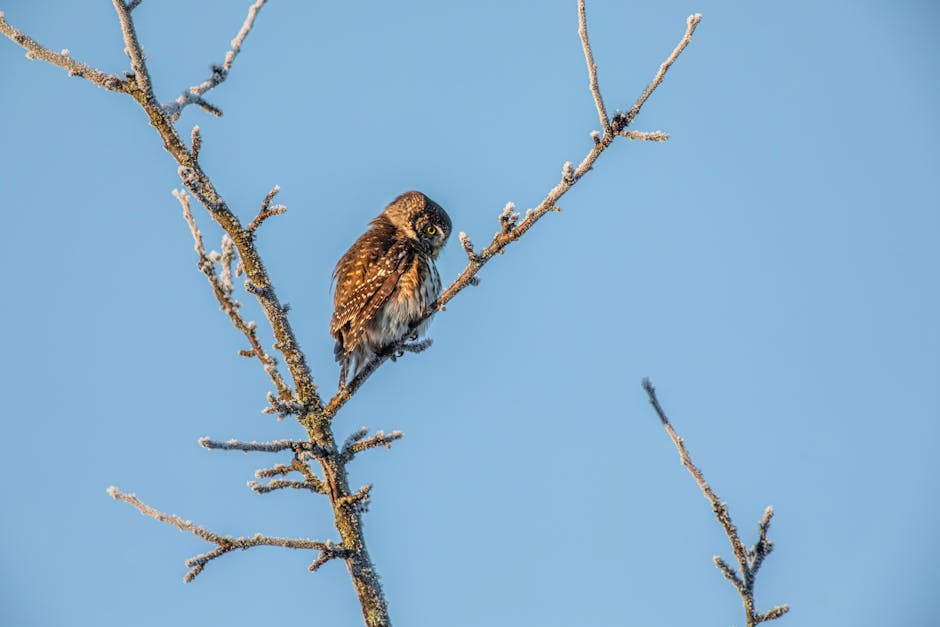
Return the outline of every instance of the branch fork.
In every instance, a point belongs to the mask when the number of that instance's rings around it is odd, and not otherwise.
[[[742,600],[745,610],[747,627],[753,627],[759,623],[778,618],[789,611],[789,605],[779,605],[764,613],[757,613],[755,609],[754,594],[755,578],[764,560],[772,552],[773,544],[767,536],[773,514],[773,507],[767,507],[758,526],[759,536],[755,544],[748,549],[741,540],[737,529],[733,523],[726,503],[722,502],[705,479],[698,467],[693,463],[681,437],[677,434],[658,400],[655,389],[649,379],[643,379],[642,386],[647,394],[649,401],[679,453],[681,463],[692,476],[708,501],[731,544],[738,566],[737,572],[719,556],[713,557],[713,562],[720,571],[734,586]]]

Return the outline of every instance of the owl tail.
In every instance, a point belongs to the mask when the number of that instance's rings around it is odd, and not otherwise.
[[[339,390],[344,389],[348,375],[350,355],[344,349],[340,341],[337,341],[334,348],[334,357],[336,361],[340,363]]]

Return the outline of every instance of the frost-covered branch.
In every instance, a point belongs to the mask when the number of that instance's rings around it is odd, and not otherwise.
[[[687,17],[687,29],[685,34],[673,51],[660,67],[653,79],[627,113],[616,115],[612,123],[614,130],[618,131],[629,126],[640,111],[642,107],[655,90],[663,81],[666,73],[684,50],[691,42],[692,36],[702,17],[699,13]]]
[[[247,485],[254,491],[261,494],[284,488],[290,488],[307,490],[318,493],[327,494],[327,487],[323,482],[309,467],[304,460],[304,457],[316,457],[312,452],[295,450],[295,455],[290,465],[278,464],[271,468],[260,469],[255,472],[255,478],[268,478],[285,476],[293,472],[298,472],[304,476],[304,480],[300,481],[281,479],[276,478],[266,484],[253,481],[249,481]]]
[[[275,185],[266,196],[262,203],[261,209],[258,214],[248,227],[247,230],[253,234],[263,221],[273,216],[282,214],[287,211],[287,207],[283,205],[276,205],[272,207],[271,203],[274,197],[280,190],[279,186]]]
[[[593,58],[592,50],[589,41],[586,22],[585,0],[578,0],[579,26],[579,33],[589,76],[589,87],[593,97],[602,129],[605,134],[610,133],[610,123],[599,87],[597,76],[597,68]]]
[[[477,275],[482,267],[512,243],[520,238],[548,212],[560,212],[557,201],[592,169],[595,162],[617,137],[662,141],[669,136],[659,131],[650,133],[624,131],[656,88],[661,84],[665,73],[691,41],[692,36],[702,18],[699,14],[689,16],[686,21],[687,27],[682,39],[662,65],[654,80],[646,88],[628,113],[615,115],[609,126],[605,125],[606,113],[597,83],[596,70],[587,35],[583,1],[579,0],[579,33],[589,73],[589,84],[603,129],[603,134],[592,133],[593,146],[576,168],[570,161],[563,164],[561,179],[535,208],[529,209],[521,222],[517,222],[519,215],[514,213],[512,203],[508,204],[500,215],[500,231],[495,234],[489,246],[478,252],[474,250],[469,237],[463,232],[460,236],[461,244],[468,256],[468,265],[452,284],[443,291],[412,329],[418,328],[421,323],[437,311],[443,311],[446,304],[465,288],[478,282]],[[330,400],[322,414],[330,420],[381,365],[402,350],[403,341],[384,354],[375,356],[367,362],[357,375]]]
[[[392,442],[402,438],[404,434],[400,431],[394,431],[388,434],[381,430],[375,433],[372,437],[366,438],[368,434],[368,428],[364,426],[346,438],[342,447],[340,455],[344,462],[350,462],[358,452],[382,446],[390,448]]]
[[[184,218],[191,232],[198,261],[198,268],[207,277],[222,311],[228,315],[232,323],[246,338],[252,350],[240,352],[244,356],[256,356],[278,391],[278,397],[284,402],[290,402],[293,397],[293,392],[284,380],[277,367],[277,360],[264,349],[258,338],[255,322],[246,321],[241,315],[239,302],[232,297],[233,287],[231,269],[235,253],[233,240],[227,236],[223,241],[223,253],[213,260],[205,250],[202,235],[191,212],[189,196],[182,190],[173,190],[173,194],[181,204]],[[216,273],[215,260],[220,264],[221,274]]]
[[[196,104],[212,115],[221,116],[223,111],[206,101],[202,96],[207,92],[220,84],[227,78],[235,58],[240,51],[246,37],[253,26],[256,16],[267,0],[257,0],[249,8],[247,16],[237,34],[230,44],[231,48],[226,54],[222,65],[211,65],[211,76],[200,84],[191,87],[180,95],[175,102],[164,104],[163,108],[175,123],[178,120],[184,108],[191,104]]]
[[[745,609],[747,627],[753,627],[757,624],[783,616],[789,609],[788,605],[777,606],[762,614],[756,613],[754,607],[754,593],[755,577],[767,555],[772,551],[773,545],[767,536],[773,514],[771,506],[766,508],[759,526],[759,539],[750,549],[746,549],[733,523],[726,503],[722,502],[705,479],[699,468],[693,463],[681,437],[677,434],[659,402],[654,388],[649,379],[644,379],[642,385],[648,396],[649,401],[677,449],[683,466],[688,470],[708,501],[731,544],[738,566],[738,573],[719,556],[713,557],[713,563],[732,584],[740,594]]]
[[[233,439],[226,441],[218,441],[203,437],[198,440],[199,445],[209,450],[239,450],[245,452],[264,452],[273,453],[285,451],[305,452],[315,457],[321,456],[324,452],[313,443],[305,441],[277,440],[266,442],[245,442]]]
[[[123,0],[113,0],[113,4],[118,15],[125,43],[124,53],[130,58],[131,67],[133,71],[133,79],[138,87],[144,101],[150,104],[155,104],[156,100],[151,83],[151,78],[146,66],[146,57],[139,42],[133,20],[131,16],[131,7],[125,4]]]
[[[37,59],[42,60],[66,70],[70,76],[77,76],[85,79],[105,89],[118,92],[125,92],[125,82],[116,76],[102,72],[72,58],[69,50],[63,49],[60,53],[56,53],[40,44],[26,34],[12,26],[6,21],[4,12],[0,11],[0,33],[26,50],[26,58],[31,59]]]
[[[251,537],[241,537],[235,538],[218,534],[178,516],[161,512],[145,504],[133,494],[124,493],[112,485],[107,491],[110,496],[131,505],[144,515],[174,526],[183,531],[187,531],[210,543],[218,545],[216,549],[189,559],[185,564],[190,570],[184,577],[184,582],[189,582],[198,575],[209,561],[236,549],[246,550],[258,546],[276,546],[297,549],[306,549],[322,551],[333,551],[337,546],[331,542],[324,542],[307,539],[284,538],[257,534]]]

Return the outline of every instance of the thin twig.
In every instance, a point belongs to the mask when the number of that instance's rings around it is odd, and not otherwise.
[[[262,203],[261,209],[255,218],[246,229],[250,233],[254,233],[257,228],[261,225],[263,221],[273,216],[282,214],[287,211],[287,207],[283,205],[276,205],[272,207],[270,205],[274,197],[280,190],[279,186],[275,185],[266,196]]]
[[[198,160],[202,142],[200,127],[196,124],[191,131],[191,153],[194,161]]]
[[[738,564],[739,572],[735,572],[720,556],[713,557],[713,563],[734,586],[740,595],[745,609],[747,627],[753,627],[759,623],[780,617],[790,609],[788,605],[779,606],[762,615],[755,612],[754,605],[754,589],[755,577],[765,557],[771,552],[773,545],[767,538],[767,534],[773,514],[772,508],[767,507],[759,525],[759,539],[750,550],[745,549],[737,530],[733,524],[726,504],[722,502],[707,482],[698,467],[694,465],[681,437],[677,434],[658,400],[655,389],[649,379],[643,378],[642,385],[648,396],[649,401],[679,453],[681,462],[692,476],[711,505],[731,544]]]
[[[322,456],[323,452],[315,444],[306,441],[280,440],[265,442],[246,442],[233,439],[226,441],[218,441],[203,437],[198,440],[199,445],[210,450],[239,450],[245,452],[263,452],[274,453],[288,450],[295,451],[305,451],[316,457]]]
[[[722,502],[707,482],[699,469],[694,465],[681,437],[675,431],[660,405],[654,389],[649,379],[644,379],[642,385],[648,396],[651,404],[656,412],[668,434],[678,450],[682,464],[692,476],[708,501],[709,501],[719,521],[732,544],[734,554],[739,563],[747,563],[747,551],[740,539],[736,528],[732,522],[726,503]]]
[[[68,50],[64,50],[60,53],[56,53],[40,44],[26,34],[9,24],[5,19],[4,13],[0,10],[0,33],[27,51],[26,58],[42,60],[66,70],[70,76],[77,76],[85,79],[105,89],[118,92],[125,92],[126,83],[116,76],[102,72],[72,58]]]
[[[404,434],[400,431],[394,431],[388,434],[381,430],[377,432],[371,437],[365,439],[368,432],[368,427],[363,427],[346,438],[340,453],[342,460],[347,463],[353,459],[357,453],[380,446],[391,447],[391,443],[402,438]]]
[[[669,134],[662,131],[647,132],[628,130],[620,130],[617,135],[633,140],[638,140],[658,142],[662,142],[669,139]]]
[[[239,537],[223,536],[175,515],[163,513],[145,504],[133,494],[124,493],[112,485],[107,491],[110,496],[133,506],[142,514],[194,534],[201,539],[219,546],[209,552],[193,557],[186,561],[186,566],[191,569],[184,577],[184,582],[189,582],[198,575],[209,561],[235,549],[246,549],[257,546],[276,546],[297,549],[330,550],[335,544],[307,539],[285,538],[257,534],[251,537]]]
[[[315,572],[325,563],[333,559],[346,559],[351,556],[351,552],[341,545],[337,545],[327,540],[327,546],[320,553],[317,558],[308,568],[311,572]]]
[[[653,79],[627,113],[616,115],[612,123],[614,130],[619,131],[629,126],[638,114],[648,98],[663,81],[666,73],[678,57],[691,41],[693,33],[702,19],[701,14],[692,14],[687,19],[687,30],[682,39],[659,69]]]
[[[578,0],[579,28],[579,34],[588,71],[590,89],[598,115],[602,130],[607,135],[610,131],[610,121],[599,88],[597,76],[597,69],[589,41],[586,21],[585,0]]]
[[[250,489],[259,494],[265,494],[276,490],[288,488],[307,490],[317,493],[324,493],[324,487],[322,483],[318,484],[311,483],[308,481],[301,481],[278,479],[273,479],[266,484],[262,484],[255,481],[248,481],[247,484]]]
[[[216,275],[215,267],[206,252],[200,232],[191,211],[189,197],[185,192],[173,189],[173,194],[181,204],[184,218],[191,232],[194,242],[194,249],[197,253],[199,269],[207,278],[222,309],[229,317],[232,323],[246,338],[251,346],[253,355],[257,357],[276,388],[280,399],[287,400],[293,399],[293,393],[278,370],[276,359],[266,352],[257,336],[256,327],[253,322],[245,321],[239,310],[239,303],[232,298],[231,264],[234,259],[233,241],[229,238],[229,247],[219,259],[222,264],[223,276]],[[198,146],[200,141],[196,140],[193,145]],[[198,133],[194,133],[194,138],[199,138]]]
[[[151,83],[149,72],[146,66],[146,58],[138,39],[129,7],[121,0],[113,0],[114,7],[118,15],[125,43],[125,52],[130,58],[135,81],[147,103],[154,104],[156,100]]]
[[[196,104],[211,114],[218,117],[222,115],[221,110],[207,102],[203,97],[205,93],[222,83],[227,77],[231,69],[234,60],[240,51],[246,37],[252,28],[257,15],[266,0],[257,0],[249,8],[247,16],[237,34],[230,44],[231,48],[226,54],[223,64],[211,66],[212,72],[209,78],[198,85],[194,85],[180,95],[175,102],[162,105],[165,111],[175,123],[179,118],[184,108],[191,104]]]

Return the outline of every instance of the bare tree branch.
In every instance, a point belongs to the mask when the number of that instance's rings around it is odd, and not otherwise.
[[[341,449],[340,455],[344,462],[350,462],[358,452],[381,446],[390,448],[392,442],[402,438],[404,434],[400,431],[394,431],[388,434],[381,430],[377,432],[371,437],[366,439],[368,432],[368,428],[364,426],[349,436],[345,441]]]
[[[56,53],[43,46],[27,35],[6,22],[4,13],[0,10],[0,33],[26,50],[26,58],[31,59],[39,59],[66,70],[70,76],[77,76],[85,79],[107,90],[125,93],[125,82],[118,77],[98,70],[73,59],[67,49],[63,49],[60,53]]]
[[[247,230],[252,233],[259,227],[264,220],[273,216],[282,214],[287,211],[287,207],[283,205],[276,205],[272,208],[270,204],[274,197],[281,189],[276,185],[267,195],[263,201],[261,209],[258,214],[248,227]]]
[[[207,102],[203,97],[205,93],[222,83],[227,78],[235,58],[240,51],[245,39],[253,26],[256,16],[267,0],[257,0],[249,8],[247,16],[239,31],[231,42],[231,48],[226,54],[225,59],[222,65],[211,65],[211,76],[200,84],[191,87],[180,95],[175,102],[163,105],[165,112],[171,116],[173,123],[178,120],[184,108],[191,104],[196,104],[211,114],[220,117],[222,114],[221,110]]]
[[[651,82],[626,114],[617,114],[611,124],[616,132],[629,126],[640,111],[646,101],[663,81],[666,73],[682,52],[691,42],[692,35],[702,18],[701,14],[695,14],[687,17],[687,30],[682,39],[659,69]]]
[[[279,440],[267,442],[245,442],[233,439],[224,442],[213,440],[207,437],[203,437],[198,440],[199,445],[210,450],[239,450],[245,452],[265,452],[272,453],[290,450],[296,452],[306,452],[316,457],[326,454],[316,444],[305,441]]]
[[[317,493],[324,493],[324,488],[322,484],[313,484],[307,481],[302,481],[274,479],[265,484],[254,481],[248,481],[247,486],[258,494],[264,494],[280,489],[289,488],[307,490]]]
[[[276,546],[297,549],[310,549],[322,551],[332,550],[336,546],[330,543],[304,539],[284,538],[257,534],[249,538],[245,537],[234,538],[218,534],[177,516],[161,512],[143,503],[133,494],[124,493],[112,485],[107,489],[108,494],[117,500],[121,500],[135,507],[141,514],[176,527],[181,530],[190,532],[207,542],[218,545],[216,549],[189,559],[185,565],[191,569],[185,576],[184,581],[188,583],[200,573],[208,562],[230,551],[237,549],[245,550],[258,546]]]
[[[633,140],[640,140],[658,142],[662,142],[668,140],[669,134],[661,131],[645,132],[629,130],[620,130],[617,135]]]
[[[149,73],[146,66],[146,58],[137,37],[133,21],[130,14],[131,8],[121,0],[112,0],[118,15],[125,43],[125,53],[130,59],[135,81],[144,99],[149,105],[156,102]]]
[[[711,505],[716,516],[731,544],[739,567],[740,574],[736,572],[718,555],[713,558],[714,564],[734,586],[741,597],[745,610],[747,627],[753,627],[759,623],[780,617],[790,609],[788,605],[777,606],[765,614],[756,614],[754,607],[754,589],[755,577],[764,559],[772,551],[772,545],[767,536],[773,512],[771,507],[766,508],[759,526],[759,539],[750,550],[745,548],[731,519],[726,503],[722,502],[706,481],[701,471],[694,465],[681,437],[675,431],[659,402],[654,388],[649,379],[644,379],[642,385],[647,394],[650,402],[679,453],[682,465],[688,470]]]
[[[589,41],[586,22],[585,0],[578,0],[579,26],[579,34],[581,41],[589,76],[589,87],[594,100],[602,130],[605,135],[611,133],[610,122],[599,88],[597,76],[597,70]]]
[[[293,399],[293,393],[277,369],[277,360],[266,352],[258,339],[254,322],[246,322],[239,311],[240,304],[232,296],[231,265],[234,257],[233,242],[230,238],[226,240],[229,244],[223,245],[223,249],[228,248],[218,259],[222,269],[222,276],[216,275],[215,266],[205,250],[201,233],[197,226],[190,207],[189,196],[183,191],[173,189],[173,194],[181,204],[184,218],[192,235],[198,259],[198,268],[207,278],[222,309],[229,317],[235,327],[244,334],[252,348],[250,353],[258,359],[275,386],[281,399]],[[193,145],[197,146],[201,143],[196,140]],[[199,137],[198,133],[193,136]]]

